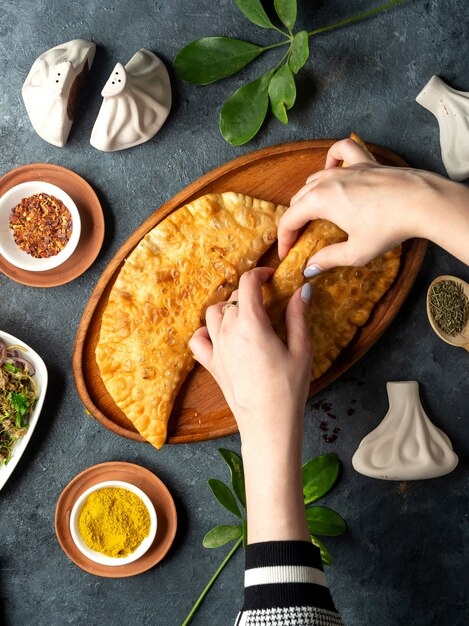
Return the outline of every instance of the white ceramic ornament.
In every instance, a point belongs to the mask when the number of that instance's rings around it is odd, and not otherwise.
[[[438,121],[440,132],[440,142],[442,158],[449,177],[454,180],[459,181],[469,178],[469,92],[461,92],[450,87],[441,79],[435,75],[430,80],[416,98],[417,102],[432,113]]]
[[[90,143],[97,149],[108,152],[125,149],[146,142],[156,134],[166,120],[171,107],[171,87],[168,73],[164,64],[157,56],[147,49],[140,49],[124,67],[118,62],[102,91],[103,102],[92,131]]]
[[[35,130],[41,138],[58,147],[63,147],[67,140],[75,115],[82,87],[91,67],[95,55],[96,45],[92,42],[81,39],[76,39],[57,46],[40,55],[33,64],[22,88],[22,96],[31,122]]]
[[[389,411],[377,428],[363,439],[352,459],[353,467],[360,473],[370,477],[388,480],[415,480],[433,478],[450,473],[457,465],[458,459],[447,436],[429,420],[420,402],[418,382],[414,381],[388,382],[387,387],[389,402]]]

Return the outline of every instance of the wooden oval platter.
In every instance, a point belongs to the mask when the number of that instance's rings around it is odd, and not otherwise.
[[[147,219],[129,238],[112,259],[95,287],[82,317],[75,340],[73,359],[73,370],[78,393],[89,412],[104,425],[115,433],[137,441],[145,441],[108,394],[101,379],[95,356],[95,349],[99,337],[102,313],[114,283],[125,259],[145,235],[170,213],[201,195],[214,192],[234,191],[274,202],[288,205],[290,198],[303,184],[310,174],[323,168],[327,151],[334,140],[309,140],[268,147],[233,160],[202,176],[167,202]],[[205,369],[197,364],[186,380],[175,403],[168,429],[168,443],[185,443],[208,440],[237,432],[236,423],[217,384]],[[311,384],[310,395],[315,395],[335,380],[360,358],[374,344],[387,328],[405,301],[422,263],[427,241],[415,239],[404,243],[400,271],[393,285],[375,307],[369,319],[325,374]],[[405,166],[403,159],[386,149],[372,144],[368,146],[379,162],[388,165]],[[277,265],[278,261],[275,244],[258,265]]]

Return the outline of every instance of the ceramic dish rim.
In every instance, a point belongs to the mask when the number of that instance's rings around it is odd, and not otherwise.
[[[27,358],[31,360],[36,370],[34,377],[38,390],[36,403],[29,418],[29,424],[27,432],[25,436],[16,441],[12,450],[12,457],[7,465],[0,465],[0,492],[10,477],[23,454],[31,438],[41,413],[43,406],[48,384],[48,372],[44,361],[36,351],[23,341],[12,335],[0,329],[0,337],[8,346],[13,345],[19,345],[23,347]]]

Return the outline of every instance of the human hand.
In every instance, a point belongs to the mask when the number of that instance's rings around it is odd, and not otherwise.
[[[194,356],[212,375],[218,383],[237,422],[243,444],[260,443],[274,453],[289,449],[289,443],[301,448],[303,414],[309,386],[311,366],[311,345],[307,327],[306,314],[310,297],[311,285],[305,285],[292,296],[286,312],[287,346],[275,333],[265,310],[262,298],[262,286],[274,271],[269,268],[257,268],[242,275],[238,288],[229,299],[240,302],[238,306],[232,306],[223,310],[224,302],[208,307],[206,314],[206,325],[195,332],[189,344]]]
[[[288,305],[285,316],[287,343],[283,343],[273,330],[263,304],[262,286],[274,271],[269,268],[257,268],[242,275],[238,288],[230,297],[240,304],[223,310],[224,302],[208,307],[206,314],[206,326],[197,330],[188,344],[195,357],[213,376],[221,388],[237,422],[242,442],[248,518],[248,542],[291,540],[309,541],[309,533],[304,510],[301,471],[301,455],[304,409],[309,386],[311,367],[311,346],[306,320],[306,313],[311,296],[311,285],[307,283],[293,295]]]
[[[303,187],[293,197],[289,208],[280,219],[278,233],[279,255],[282,260],[295,241],[299,231],[308,221],[319,218],[328,220],[336,224],[348,234],[348,240],[325,247],[308,260],[305,276],[309,277],[336,266],[362,266],[411,236],[428,236],[424,229],[424,214],[441,204],[449,185],[455,185],[435,174],[419,170],[381,166],[374,161],[351,138],[335,143],[328,152],[325,169],[310,176]],[[347,167],[337,167],[342,160],[347,163]]]

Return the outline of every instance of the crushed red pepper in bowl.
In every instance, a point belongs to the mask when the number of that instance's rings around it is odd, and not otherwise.
[[[35,258],[49,258],[58,254],[64,249],[70,239],[73,227],[71,214],[63,202],[54,196],[44,193],[38,193],[22,199],[20,203],[12,209],[9,225],[13,232],[13,239],[18,247]]]

